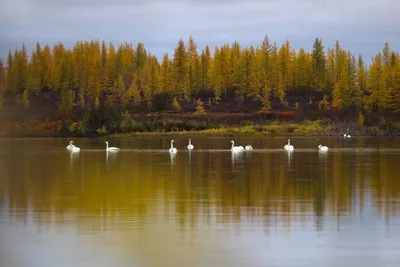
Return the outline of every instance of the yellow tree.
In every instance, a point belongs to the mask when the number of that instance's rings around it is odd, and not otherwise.
[[[42,88],[41,79],[40,80],[42,71],[41,70],[40,59],[40,55],[39,53],[39,57],[34,49],[31,54],[31,58],[29,63],[28,72],[27,86],[31,92],[36,93],[34,94],[39,94]]]
[[[160,92],[165,93],[171,93],[172,88],[171,87],[171,78],[170,61],[169,57],[167,53],[165,53],[161,64],[160,75]]]
[[[365,69],[363,57],[359,55],[357,63],[357,72],[356,83],[354,93],[354,100],[355,106],[359,108],[363,108],[365,104],[366,98],[365,100],[366,90],[366,71]]]
[[[88,63],[88,82],[87,89],[86,93],[87,99],[95,108],[99,108],[100,106],[99,98],[101,90],[101,81],[102,65],[101,58],[100,43],[97,41],[90,43]]]
[[[222,88],[223,83],[223,79],[221,71],[222,67],[221,66],[221,61],[222,63],[220,50],[216,45],[214,52],[214,56],[212,64],[210,68],[209,69],[209,75],[211,83],[211,86],[214,92],[214,96],[217,101],[220,99],[223,87]]]
[[[8,54],[7,63],[8,69],[7,67],[6,84],[6,91],[15,92],[16,92],[17,83],[17,79],[16,64],[15,59],[11,51],[11,49]]]
[[[326,70],[327,74],[326,77],[326,88],[330,91],[332,90],[335,83],[337,82],[336,77],[335,55],[334,49],[328,49],[328,51],[326,63]]]
[[[260,60],[262,61],[261,66],[262,70],[261,82],[263,87],[265,87],[270,88],[271,84],[271,72],[272,68],[270,60],[272,51],[272,46],[269,39],[267,33],[264,37],[261,47],[260,52]]]
[[[184,40],[180,39],[175,49],[174,54],[172,66],[172,80],[173,90],[175,94],[183,95],[185,90],[184,89],[186,84],[187,72],[187,60],[188,62]],[[188,99],[189,97],[188,92],[186,92],[185,98]]]
[[[279,81],[281,78],[281,73],[279,65],[279,61],[278,50],[275,42],[272,47],[270,61],[271,65],[270,72],[271,92],[273,95],[278,96],[278,87],[280,82]]]
[[[0,107],[3,107],[4,98],[4,94],[6,85],[5,73],[5,69],[4,64],[2,58],[0,58]]]
[[[186,99],[189,100],[192,94],[197,94],[200,86],[201,75],[200,62],[200,58],[197,49],[197,45],[192,37],[193,36],[190,36],[188,41],[187,48],[187,57],[188,63],[187,61],[188,66],[187,75],[187,83],[186,87],[185,85],[186,93],[184,94]]]
[[[232,44],[231,50],[230,48],[229,65],[229,77],[228,86],[233,89],[236,90],[237,85],[238,77],[234,76],[236,75],[236,70],[238,69],[241,52],[240,44],[236,41]]]
[[[230,48],[228,44],[226,44],[221,47],[220,52],[220,58],[219,56],[220,61],[221,87],[224,91],[224,95],[226,99],[227,96],[227,92],[230,86],[231,73],[230,54]]]
[[[201,86],[200,84],[201,89],[203,92],[207,90],[209,87],[211,82],[210,79],[209,74],[212,62],[211,59],[210,50],[208,46],[207,45],[203,51],[202,50],[201,57]]]
[[[310,62],[310,58],[309,54],[305,52],[303,48],[301,48],[298,53],[296,61],[295,74],[294,73],[295,79],[295,84],[299,87],[301,88],[310,86],[310,74],[311,69]]]
[[[341,110],[343,106],[342,102],[342,98],[341,87],[339,82],[337,82],[334,86],[332,94],[332,107],[336,109],[337,110]]]
[[[373,63],[370,65],[368,73],[368,79],[367,84],[370,94],[368,102],[373,111],[379,110],[381,111],[387,107],[387,101],[388,97],[386,87],[383,66],[382,58],[382,54],[378,53],[373,59]]]

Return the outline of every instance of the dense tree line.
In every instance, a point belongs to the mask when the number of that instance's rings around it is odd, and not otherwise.
[[[259,46],[242,47],[236,42],[211,49],[207,46],[200,52],[192,36],[186,43],[180,39],[171,58],[166,52],[161,61],[140,43],[135,47],[127,43],[117,46],[98,41],[84,42],[77,42],[73,48],[67,48],[61,43],[55,45],[51,48],[47,45],[43,47],[38,43],[33,51],[29,54],[24,45],[14,51],[10,51],[5,63],[0,57],[0,103],[3,104],[4,94],[13,96],[26,106],[30,105],[33,100],[49,100],[57,105],[60,110],[67,110],[77,107],[97,109],[117,104],[128,105],[140,104],[150,108],[158,96],[166,96],[188,102],[206,95],[212,97],[214,103],[232,96],[245,98],[261,104],[261,110],[267,112],[271,110],[271,97],[279,99],[280,103],[288,108],[297,108],[288,102],[287,95],[292,93],[317,92],[324,96],[319,105],[320,109],[341,110],[400,112],[400,54],[390,50],[387,41],[382,51],[372,58],[372,63],[367,67],[361,55],[357,56],[341,48],[338,41],[334,48],[325,49],[321,40],[317,38],[314,43],[312,51],[297,50],[287,41],[279,47],[266,36]]]

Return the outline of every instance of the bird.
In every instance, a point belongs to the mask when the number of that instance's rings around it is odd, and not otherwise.
[[[191,150],[195,148],[194,147],[191,143],[191,139],[189,139],[189,143],[187,147],[190,151]]]
[[[292,145],[290,145],[290,139],[288,139],[288,145],[287,143],[284,147],[285,150],[289,151],[293,151],[294,150],[294,146]]]
[[[65,148],[69,150],[72,152],[79,152],[80,150],[80,148],[75,146],[73,143],[75,142],[71,141],[70,141],[69,145]]]
[[[245,148],[246,151],[251,150],[253,150],[253,147],[250,145],[246,145]]]
[[[177,153],[177,149],[173,147],[174,140],[171,140],[171,148],[169,150],[170,153]]]
[[[244,151],[244,147],[242,146],[234,146],[234,142],[235,141],[231,140],[232,145],[231,150],[233,152],[239,152]]]
[[[71,150],[74,148],[72,147],[76,147],[72,144],[75,142],[71,141],[70,142],[68,146],[66,146],[66,149]]]
[[[119,148],[115,147],[109,147],[109,145],[108,141],[104,142],[106,143],[106,151],[114,151],[121,150]]]
[[[319,151],[328,151],[328,147],[326,146],[322,146],[321,143],[318,147]]]
[[[71,152],[79,152],[80,150],[80,148],[75,146],[73,146],[73,149],[72,147]]]

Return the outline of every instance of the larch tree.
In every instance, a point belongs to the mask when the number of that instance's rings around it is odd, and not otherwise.
[[[203,51],[202,50],[201,57],[201,88],[202,92],[204,92],[208,89],[209,89],[211,82],[209,75],[210,70],[211,66],[211,57],[210,50],[208,46],[207,45]]]
[[[167,52],[163,56],[162,62],[161,64],[159,80],[160,92],[163,93],[171,93],[171,79],[170,60]]]
[[[2,58],[0,58],[0,108],[3,107],[4,99],[4,94],[6,87],[5,69],[4,64]]]
[[[322,91],[326,88],[324,88],[325,82],[325,59],[324,48],[321,40],[317,38],[316,39],[314,43],[311,57],[312,69],[313,85],[317,90]]]
[[[183,95],[185,90],[186,81],[187,75],[187,62],[188,62],[186,50],[184,40],[180,39],[176,48],[175,49],[173,58],[172,73],[172,80],[173,90],[174,94],[179,95]],[[191,98],[187,95],[185,95],[185,98],[187,99]]]

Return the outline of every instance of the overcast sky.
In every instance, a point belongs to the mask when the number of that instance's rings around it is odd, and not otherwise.
[[[139,0],[0,0],[0,55],[4,58],[9,50],[24,42],[30,51],[38,40],[43,45],[61,42],[70,47],[78,40],[88,40],[95,39],[111,41],[117,44],[126,41],[135,44],[140,41],[158,57],[167,51],[171,56],[179,38],[186,40],[192,34],[199,47],[203,48],[206,43],[213,46],[236,40],[242,45],[260,44],[266,32],[278,45],[288,39],[296,49],[302,47],[309,51],[316,37],[321,37],[325,47],[332,47],[337,39],[343,47],[350,50],[355,54],[363,54],[366,59],[380,51],[386,39],[393,50],[400,51],[400,0],[258,0]]]

